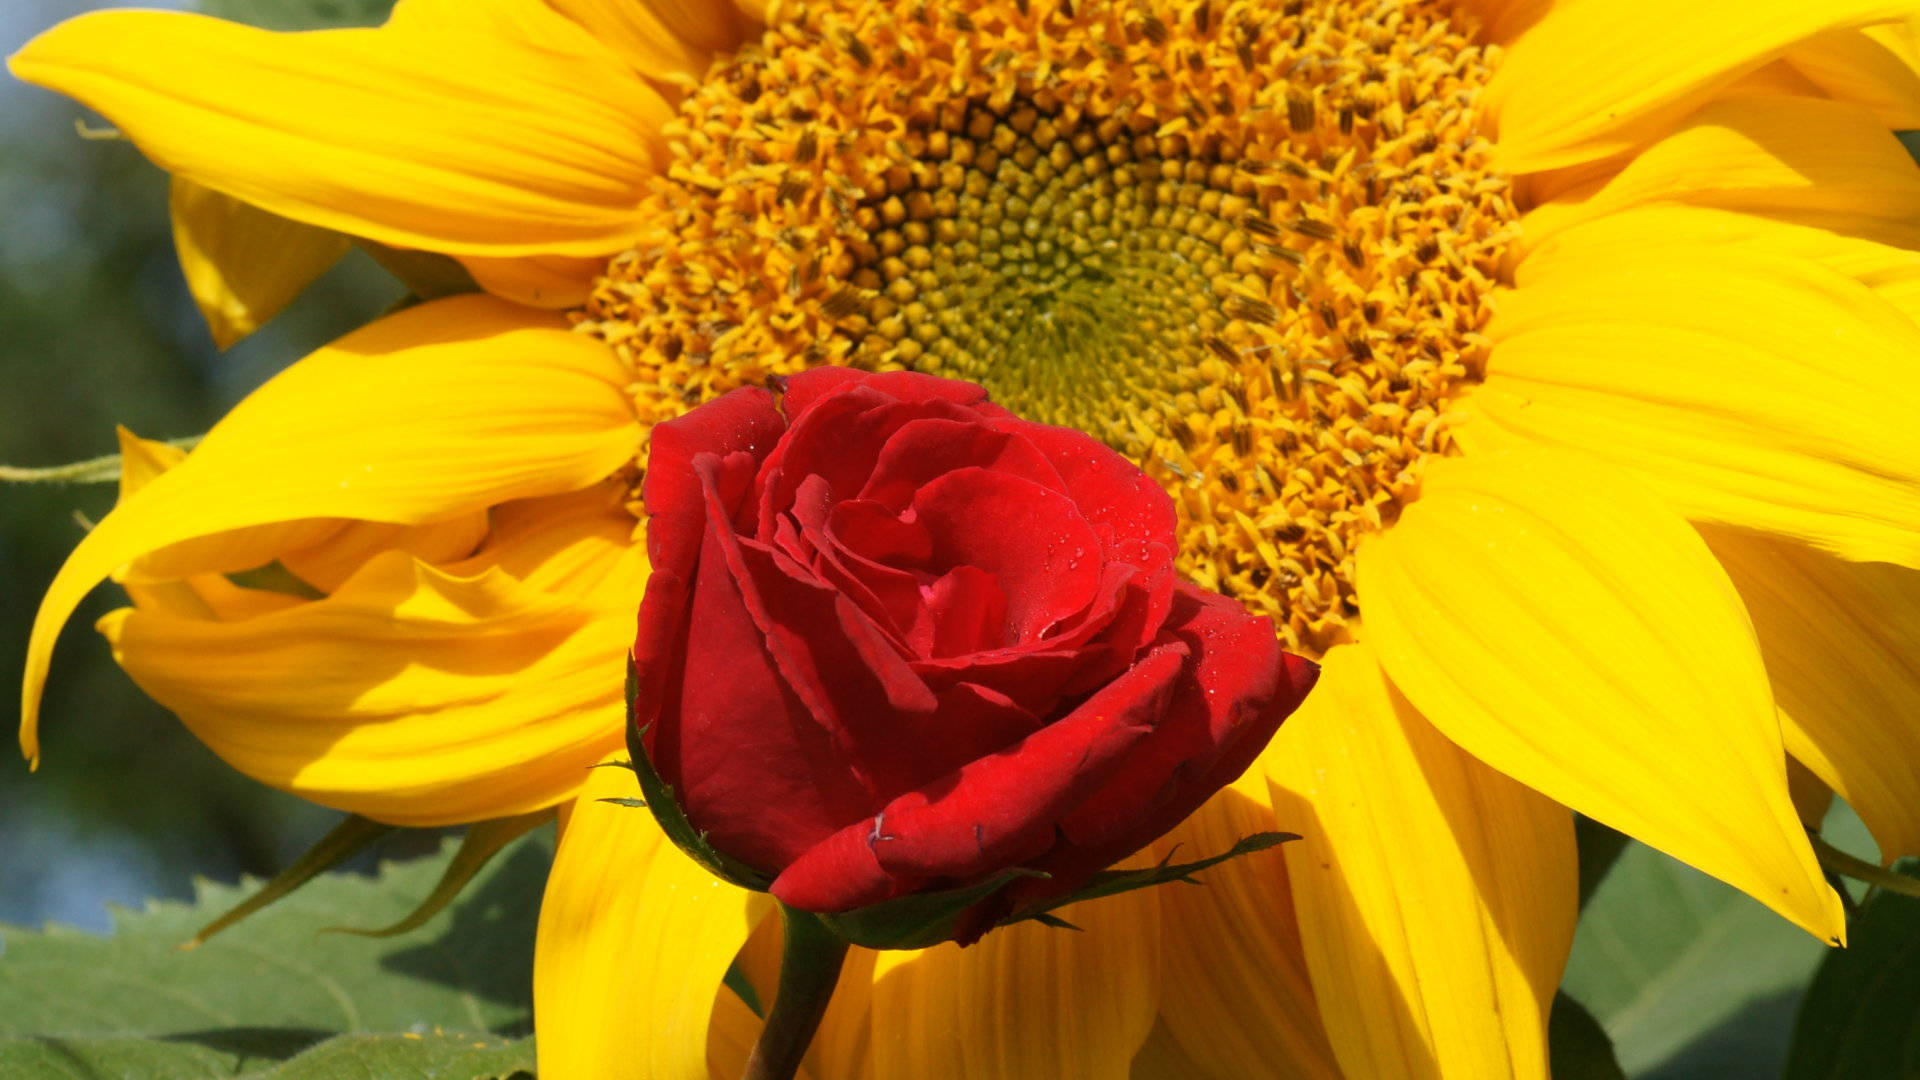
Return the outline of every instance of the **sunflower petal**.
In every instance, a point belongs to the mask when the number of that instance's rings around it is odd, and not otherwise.
[[[1865,107],[1811,98],[1761,97],[1719,101],[1707,106],[1599,184],[1578,187],[1531,210],[1522,221],[1522,238],[1513,251],[1518,258],[1567,228],[1636,207],[1677,202],[1796,219],[1846,215],[1907,224],[1920,216],[1920,171],[1892,133]]]
[[[616,768],[593,769],[579,798],[564,816],[560,844],[542,904],[536,940],[534,998],[539,1024],[538,1073],[549,1080],[709,1080],[709,1035],[718,996],[727,967],[756,924],[771,911],[767,898],[719,881],[665,840],[649,811],[599,802],[598,798],[636,794],[632,772]]]
[[[700,78],[715,53],[730,50],[744,42],[753,25],[733,3],[690,0],[549,0],[553,7],[582,26],[624,58],[638,72],[651,79],[666,81]]]
[[[1554,0],[1463,0],[1462,6],[1479,19],[1481,26],[1480,38],[1508,47],[1525,32],[1551,12]]]
[[[1910,21],[1872,26],[1864,30],[1834,30],[1805,41],[1788,53],[1785,60],[1833,98],[1867,106],[1884,127],[1891,130],[1920,128],[1920,71],[1916,70],[1916,52]]]
[[[1158,891],[1161,914],[1161,995],[1158,1037],[1170,1040],[1189,1067],[1185,1077],[1226,1079],[1275,1074],[1306,1080],[1340,1076],[1317,1012],[1281,853],[1269,851],[1225,861],[1201,873],[1201,888],[1168,887]],[[1194,858],[1227,850],[1241,838],[1277,828],[1257,766],[1242,783],[1224,790],[1153,847],[1156,857]],[[1261,789],[1257,801],[1240,790],[1252,783]]]
[[[605,255],[628,246],[642,228],[635,209],[660,157],[655,135],[671,114],[666,102],[611,56],[537,49],[456,27],[431,35],[382,28],[278,34],[192,14],[125,10],[83,14],[39,36],[8,60],[18,78],[70,95],[107,116],[155,162],[172,172],[279,216],[400,247],[467,255]]]
[[[1589,267],[1663,260],[1674,254],[1696,258],[1727,252],[1808,260],[1857,280],[1920,324],[1920,223],[1850,214],[1770,215],[1663,202],[1618,211],[1560,230],[1533,248],[1515,270],[1515,282],[1522,290],[1544,278]]]
[[[200,537],[322,516],[402,523],[440,520],[507,501],[588,487],[630,458],[640,437],[619,364],[601,344],[501,301],[475,295],[420,305],[355,332],[295,364],[238,405],[181,464],[159,476],[97,524],[70,556],[44,598],[32,633],[23,690],[21,743],[28,759],[36,759],[35,716],[51,650],[59,628],[94,583],[138,556]],[[241,571],[258,562],[201,568]]]
[[[1779,726],[1760,654],[1738,594],[1698,534],[1651,493],[1596,463],[1569,453],[1535,452],[1441,460],[1430,469],[1421,495],[1393,528],[1361,544],[1356,578],[1369,639],[1393,683],[1430,723],[1484,763],[1544,794],[1740,888],[1824,940],[1840,940],[1845,926],[1838,898],[1825,883],[1789,798]]]
[[[171,185],[171,213],[175,246],[188,287],[218,347],[223,350],[263,325],[345,254],[351,243],[344,235],[281,218],[177,176]]]
[[[1156,891],[1149,889],[1063,907],[1054,913],[1086,932],[1053,928],[1029,921],[990,931],[979,943],[964,950],[950,943],[918,952],[881,952],[875,966],[871,1013],[875,1078],[879,1080],[958,1080],[979,1077],[1101,1078],[1122,1076],[1153,1025],[1158,999],[1160,923]],[[1122,865],[1148,865],[1139,858]]]
[[[1323,685],[1287,723],[1264,758],[1279,824],[1305,837],[1283,847],[1312,979],[1335,1051],[1348,1076],[1546,1078],[1546,1019],[1571,943],[1577,911],[1576,863],[1571,817],[1564,808],[1480,763],[1443,737],[1387,682],[1373,653],[1364,645],[1337,646],[1324,659]]]
[[[1625,466],[1687,517],[1798,537],[1849,558],[1920,566],[1920,458],[1911,419],[1920,409],[1920,390],[1901,371],[1905,358],[1920,354],[1920,326],[1861,282],[1812,262],[1751,252],[1665,249],[1539,277],[1507,296],[1489,332],[1495,340],[1486,382],[1461,401],[1457,439],[1470,454],[1543,444],[1572,446]]]
[[[1717,89],[1820,33],[1889,21],[1909,14],[1910,4],[1885,0],[1833,0],[1815,5],[1799,0],[1758,0],[1736,5],[1676,5],[1658,0],[1616,0],[1606,4],[1561,4],[1513,44],[1484,97],[1485,108],[1497,117],[1499,161],[1505,171],[1519,173],[1569,165],[1621,152],[1658,134],[1659,128],[1700,106]]]
[[[1913,720],[1920,712],[1920,615],[1920,572],[1887,564],[1846,562],[1791,542],[1725,528],[1702,528],[1703,534],[1746,602],[1783,712],[1786,748],[1857,811],[1875,837],[1886,863],[1920,850],[1920,727]]]
[[[469,256],[460,260],[477,284],[493,295],[519,303],[546,309],[565,309],[583,305],[591,293],[594,281],[604,269],[606,260],[563,256],[526,256],[514,258],[493,258]]]
[[[637,584],[621,605],[608,601],[597,610],[532,590],[499,571],[454,578],[396,551],[377,557],[331,596],[242,620],[218,622],[138,609],[119,609],[100,621],[119,663],[148,694],[177,714],[199,739],[241,772],[312,801],[396,824],[431,826],[530,812],[571,796],[594,760],[621,741],[618,659],[630,638]],[[644,556],[634,547],[627,560],[638,565]]]

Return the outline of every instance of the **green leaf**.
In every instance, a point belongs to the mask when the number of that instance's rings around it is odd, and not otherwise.
[[[1563,988],[1587,1008],[1611,1037],[1620,1066],[1637,1078],[1697,1076],[1696,1059],[1712,1061],[1714,1075],[1764,1077],[1777,1074],[1785,1037],[1784,1025],[1772,1021],[1791,1005],[1827,948],[1736,890],[1640,844],[1628,845],[1582,912]]]
[[[218,1033],[161,1039],[100,1037],[0,1037],[0,1074],[15,1080],[136,1077],[140,1080],[203,1080],[217,1076],[251,1080],[484,1080],[516,1076],[531,1080],[534,1063],[533,1040],[459,1033],[336,1035],[315,1043],[305,1031],[290,1038],[273,1033]]]
[[[1556,996],[1551,1008],[1549,1023],[1550,1073],[1554,1080],[1625,1080],[1625,1074],[1615,1058],[1611,1041],[1597,1020],[1575,999],[1561,990]]]
[[[1579,888],[1579,901],[1583,909],[1628,844],[1630,839],[1624,834],[1582,815],[1575,815],[1575,829],[1578,860]]]
[[[184,945],[189,948],[197,947],[218,933],[290,894],[317,876],[337,866],[381,838],[395,831],[397,827],[352,814],[330,831],[285,869],[235,906],[201,928]]]
[[[380,929],[368,929],[357,927],[329,927],[332,931],[376,937],[391,937],[419,927],[450,904],[492,859],[513,841],[554,819],[557,812],[550,808],[522,815],[480,821],[469,826],[434,889],[420,905],[404,919]]]
[[[435,1077],[469,1080],[531,1068],[531,960],[534,926],[551,848],[551,832],[540,832],[514,843],[474,878],[460,901],[406,934],[382,939],[320,933],[328,925],[401,921],[432,893],[456,854],[450,842],[434,857],[384,865],[378,878],[326,874],[194,950],[178,948],[215,913],[229,909],[254,887],[200,884],[196,903],[157,902],[138,912],[115,910],[115,932],[103,937],[57,926],[38,931],[0,926],[0,1077],[81,1077],[201,1078],[218,1075],[294,1080],[333,1077]]]
[[[872,949],[914,949],[930,947],[951,939],[955,922],[963,911],[1019,878],[1047,878],[1045,873],[1023,868],[1011,868],[975,885],[951,890],[910,894],[844,913],[816,916],[844,940]]]
[[[1864,904],[1860,915],[1849,927],[1849,946],[1828,953],[1802,1002],[1787,1067],[1786,1080],[1837,1080],[1857,1077],[1920,1078],[1920,899],[1879,891]],[[1920,870],[1920,861],[1909,860],[1898,869],[1910,874]]]
[[[375,26],[384,22],[394,4],[394,0],[201,0],[200,10],[206,14],[276,30],[305,30],[347,26]]]
[[[1138,870],[1120,871],[1111,870],[1098,873],[1083,887],[1063,897],[1050,898],[1037,909],[1017,912],[1008,922],[1037,917],[1042,913],[1067,904],[1110,896],[1138,889],[1176,881],[1194,883],[1193,874],[1235,857],[1266,850],[1288,841],[1298,839],[1298,834],[1275,832],[1261,832],[1242,838],[1226,852],[1193,862],[1171,864],[1172,852],[1157,866]]]

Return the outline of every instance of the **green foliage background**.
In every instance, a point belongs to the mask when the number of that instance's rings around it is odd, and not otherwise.
[[[67,627],[48,687],[41,774],[0,752],[0,925],[0,985],[0,1076],[250,1077],[254,1079],[524,1075],[532,1066],[527,980],[534,915],[551,837],[539,832],[499,857],[456,906],[409,934],[387,940],[318,932],[327,926],[390,924],[430,889],[449,852],[433,834],[403,833],[374,854],[418,859],[386,868],[383,880],[351,875],[319,881],[191,954],[172,947],[238,899],[237,876],[273,874],[335,823],[336,816],[260,787],[227,769],[127,681],[88,624],[117,601],[102,590]],[[124,141],[83,141],[73,130],[79,106],[10,81],[0,81],[0,193],[7,207],[0,266],[0,463],[46,466],[112,452],[116,422],[152,438],[197,434],[288,360],[385,310],[404,290],[357,252],[263,332],[220,355],[194,310],[172,257],[164,177]],[[1552,1025],[1559,1080],[1686,1080],[1690,1078],[1920,1080],[1920,901],[1876,895],[1853,923],[1853,950],[1832,953],[1737,893],[1654,852],[1590,828],[1582,838],[1593,887]],[[80,534],[75,512],[96,519],[112,502],[109,487],[0,487],[0,699],[11,703],[38,594]],[[378,21],[392,0],[204,0],[204,10],[284,30]],[[84,0],[9,0],[0,7],[0,48],[8,51],[59,18],[105,4]],[[1871,856],[1865,832],[1842,806],[1827,833],[1840,847]],[[111,916],[103,902],[163,898]],[[66,928],[25,929],[48,918],[112,937]]]

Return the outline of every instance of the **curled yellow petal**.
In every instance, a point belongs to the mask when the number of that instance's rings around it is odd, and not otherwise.
[[[1738,887],[1823,940],[1841,941],[1845,927],[1839,899],[1825,883],[1789,797],[1779,723],[1757,644],[1737,592],[1697,532],[1653,495],[1617,473],[1571,453],[1515,453],[1434,462],[1420,497],[1392,528],[1363,544],[1358,554],[1358,583],[1368,639],[1393,683],[1430,723],[1473,756],[1521,783]]]
[[[223,349],[258,329],[346,253],[351,242],[343,235],[270,214],[185,178],[175,177],[171,189],[171,213],[176,251],[189,288],[217,346]]]
[[[563,817],[561,838],[541,908],[535,952],[534,1003],[539,1022],[538,1067],[543,1080],[709,1080],[709,1045],[716,1004],[728,965],[753,928],[770,911],[769,899],[717,880],[666,840],[648,810],[599,802],[599,797],[637,797],[637,783],[628,769],[594,768],[579,799]],[[736,1012],[721,1021],[729,1026],[744,1023]]]
[[[634,548],[624,590],[595,607],[538,592],[497,569],[463,578],[433,569],[397,550],[375,558],[330,596],[244,619],[219,621],[139,609],[120,609],[100,622],[118,661],[141,688],[172,711],[213,751],[249,776],[310,800],[396,824],[439,825],[523,813],[565,800],[584,781],[586,768],[621,740],[620,658],[631,638],[643,553]]]
[[[1504,1077],[1546,1080],[1546,1019],[1571,943],[1577,908],[1577,872],[1571,816],[1563,807],[1479,762],[1443,737],[1389,684],[1369,647],[1346,644],[1326,655],[1320,686],[1284,727],[1263,759],[1280,825],[1304,837],[1283,847],[1309,968],[1332,1045],[1347,1076],[1377,1078]]]
[[[671,115],[667,101],[606,52],[553,51],[453,25],[430,35],[380,27],[279,34],[192,14],[120,10],[80,15],[35,38],[8,60],[15,76],[76,98],[107,117],[162,168],[276,215],[400,247],[473,255],[604,255],[626,247],[641,231],[634,209],[659,162],[658,131]]]
[[[258,526],[304,528],[310,518],[349,518],[404,524],[440,521],[511,500],[586,488],[629,460],[640,438],[622,368],[602,344],[566,330],[562,322],[480,295],[423,304],[366,327],[294,364],[241,403],[180,464],[157,477],[110,513],[83,539],[46,592],[32,633],[23,690],[21,743],[29,759],[36,759],[35,714],[57,630],[95,583],[129,561],[174,545]],[[280,536],[220,546],[236,564],[199,569],[242,571],[260,551],[289,541]]]

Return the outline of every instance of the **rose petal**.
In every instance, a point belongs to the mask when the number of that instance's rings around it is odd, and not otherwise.
[[[674,720],[650,731],[649,755],[664,780],[677,789],[692,824],[708,832],[715,846],[754,867],[771,871],[783,866],[816,840],[869,811],[873,795],[843,760],[845,749],[816,707],[793,683],[792,665],[779,661],[766,633],[764,616],[753,609],[752,583],[738,568],[738,546],[731,534],[722,459],[704,453],[693,460],[691,470],[703,487],[709,512],[691,593],[675,580],[670,592],[657,569],[643,601],[636,659],[640,664],[641,724],[663,715]],[[744,453],[729,458],[737,487],[740,473],[752,467]],[[667,597],[679,606],[670,615]]]
[[[735,390],[680,417],[653,426],[649,437],[648,470],[642,484],[643,501],[649,516],[647,545],[653,567],[665,567],[690,577],[690,562],[699,545],[699,530],[705,518],[705,498],[690,462],[701,452],[724,456],[742,450],[758,459],[765,456],[786,426],[767,390],[751,387]]]
[[[1076,430],[1011,418],[994,422],[996,428],[1021,436],[1050,460],[1061,477],[1064,487],[1101,539],[1106,559],[1144,567],[1156,565],[1149,545],[1158,544],[1175,551],[1176,516],[1172,500],[1161,487],[1127,459],[1094,438]]]
[[[825,506],[857,497],[873,470],[884,446],[901,427],[921,418],[970,419],[967,409],[945,401],[902,403],[870,386],[855,384],[823,398],[794,421],[787,435],[767,458],[762,470],[761,525],[763,529],[781,512],[819,510]],[[802,484],[811,482],[806,498],[820,501],[821,506],[797,506]]]
[[[987,391],[976,384],[910,372],[866,373],[853,368],[826,366],[799,373],[786,379],[784,405],[789,419],[794,422],[828,396],[852,386],[870,388],[901,402],[945,401],[964,406],[984,406],[980,415],[1007,416],[1006,411],[987,402]]]
[[[935,540],[934,568],[974,565],[996,576],[1009,601],[1004,641],[1008,643],[1035,641],[1058,623],[1084,610],[1095,599],[1102,576],[1099,541],[1069,498],[1029,480],[971,467],[941,476],[916,492],[909,511]]]
[[[1186,659],[1186,645],[1169,642],[1067,716],[1039,730],[1003,752],[971,761],[951,774],[891,801],[883,812],[849,826],[804,853],[777,877],[770,890],[786,904],[811,911],[844,911],[905,893],[931,880],[972,881],[1039,857],[1053,844],[1058,817],[1100,787],[1154,729]]]
[[[1087,875],[1116,862],[1175,827],[1217,791],[1244,772],[1310,690],[1318,676],[1317,664],[1281,651],[1268,618],[1251,616],[1237,603],[1184,582],[1177,589],[1166,635],[1191,649],[1192,658],[1174,683],[1165,718],[1098,791],[1060,820],[1060,841],[1040,866],[1054,878],[1016,883],[1005,895],[1014,908],[1036,899],[1068,892]]]
[[[1066,492],[1056,468],[1026,439],[984,425],[979,419],[959,420],[928,417],[914,420],[901,426],[886,442],[859,497],[873,500],[896,512],[908,506],[916,490],[943,475],[970,466],[1029,479],[1056,491]]]
[[[1006,620],[1008,601],[993,574],[972,566],[960,566],[921,589],[923,601],[908,637],[908,643],[916,656],[955,656],[971,654],[996,644]]]

